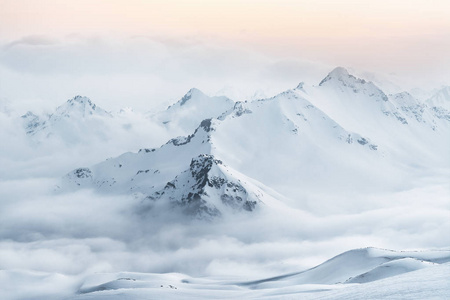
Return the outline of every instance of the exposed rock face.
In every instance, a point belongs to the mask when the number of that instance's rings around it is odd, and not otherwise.
[[[445,108],[439,107],[433,107],[432,110],[434,114],[434,116],[440,119],[447,120],[445,121],[450,121],[450,111],[446,110]]]
[[[93,180],[93,176],[92,171],[88,168],[78,168],[68,174],[64,177],[65,181],[72,183],[78,186],[89,186],[92,184]]]
[[[181,208],[184,213],[200,219],[209,219],[222,215],[221,210],[225,207],[237,211],[253,211],[256,207],[258,200],[252,200],[247,191],[236,179],[230,177],[227,169],[220,160],[216,159],[213,155],[204,154],[192,159],[189,169],[179,175],[173,180],[167,183],[163,189],[146,198],[153,200],[163,199],[170,202],[173,206]]]
[[[193,134],[186,136],[178,137],[170,140],[165,144],[172,144],[175,146],[180,146],[185,145],[191,142],[191,141],[199,132],[199,130],[203,130],[203,133],[206,133],[206,140],[209,141],[209,135],[208,133],[214,130],[212,126],[212,120],[210,119],[205,119],[200,123],[199,127],[195,130]]]
[[[39,117],[30,111],[28,111],[25,115],[21,116],[24,122],[24,126],[27,134],[31,135],[34,134],[37,129],[43,125]]]

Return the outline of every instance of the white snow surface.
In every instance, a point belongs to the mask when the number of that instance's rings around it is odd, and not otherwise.
[[[33,299],[235,299],[292,299],[300,297],[305,299],[446,299],[450,294],[450,284],[448,280],[450,269],[450,250],[440,251],[397,251],[369,248],[352,250],[337,256],[314,268],[298,273],[247,282],[234,280],[230,278],[197,278],[179,273],[156,274],[124,272],[116,273],[99,273],[86,276],[72,277],[59,274],[49,274],[20,271],[0,271],[2,287],[0,295],[4,299],[27,299],[31,294]],[[339,282],[349,276],[353,276],[346,281]]]

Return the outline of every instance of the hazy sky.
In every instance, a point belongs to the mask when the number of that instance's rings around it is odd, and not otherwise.
[[[51,0],[0,0],[0,96],[10,101],[67,98],[77,91],[98,98],[100,102],[126,97],[134,105],[141,103],[143,98],[155,103],[174,100],[192,86],[202,88],[211,94],[227,86],[251,89],[270,86],[277,90],[290,87],[303,80],[315,82],[325,75],[330,68],[341,66],[399,76],[416,85],[437,86],[450,83],[450,2],[446,0],[313,1],[293,0],[266,1],[260,0],[217,0],[166,0],[162,1],[126,0],[99,1],[95,0],[61,1]]]

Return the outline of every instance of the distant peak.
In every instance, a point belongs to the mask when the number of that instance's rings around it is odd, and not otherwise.
[[[95,104],[87,97],[78,95],[66,101],[67,102],[60,106],[56,108],[54,115],[53,113],[53,118],[57,116],[61,116],[63,115],[67,117],[73,114],[81,114],[82,116],[93,115],[98,115],[107,116],[111,117],[112,115]]]
[[[344,82],[348,80],[349,79],[358,80],[353,75],[349,74],[349,73],[346,68],[341,67],[337,67],[331,71],[319,84],[319,86],[321,86],[325,83],[334,79],[334,80],[338,80]],[[365,83],[365,80],[361,80],[361,83]]]
[[[20,117],[25,119],[29,118],[35,118],[39,117],[32,112],[30,111],[26,111],[28,112]]]
[[[337,67],[328,74],[334,77],[350,76],[348,75],[350,75],[346,68],[342,67]]]
[[[78,95],[74,97],[73,98],[68,100],[68,102],[77,102],[82,103],[86,102],[91,103],[91,100],[87,97]]]
[[[67,102],[69,105],[80,104],[85,106],[87,105],[93,109],[94,111],[96,107],[96,105],[87,97],[78,95],[73,98],[68,100]]]
[[[355,93],[363,93],[368,95],[371,97],[377,96],[377,100],[388,101],[388,98],[384,92],[371,82],[363,79],[358,78],[348,73],[346,69],[342,67],[337,67],[330,72],[320,83],[319,86],[328,86],[337,88],[343,91],[343,89],[351,90]]]
[[[303,89],[305,83],[304,82],[300,82],[297,86],[296,89],[300,90],[304,90]]]
[[[192,88],[188,91],[191,93],[202,93],[203,95],[203,92],[197,88]]]
[[[179,102],[181,107],[183,105],[193,97],[193,96],[198,95],[204,95],[204,93],[198,89],[196,88],[191,88],[181,99]]]

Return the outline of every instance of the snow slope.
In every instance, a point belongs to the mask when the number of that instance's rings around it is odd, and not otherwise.
[[[447,299],[450,295],[450,286],[448,280],[448,275],[450,271],[449,263],[429,267],[372,282],[361,284],[329,285],[311,284],[305,284],[254,290],[202,279],[193,280],[187,276],[179,274],[153,275],[132,274],[126,273],[117,275],[109,281],[90,290],[86,289],[82,291],[92,291],[88,293],[83,293],[66,299],[82,300],[89,299],[147,299],[151,298],[168,299],[305,299],[438,299]]]
[[[450,262],[450,251],[426,251],[422,252],[406,251],[399,252],[395,251],[373,248],[365,248],[347,251],[311,269],[302,272],[266,279],[245,283],[253,288],[268,288],[274,285],[279,286],[285,285],[289,286],[301,284],[327,284],[350,283],[364,283],[373,281],[424,268],[431,267],[437,264]]]
[[[145,297],[175,297],[179,299],[212,297],[221,299],[232,298],[250,299],[291,297],[295,295],[314,299],[342,297],[370,299],[364,295],[400,295],[405,298],[411,286],[411,279],[421,277],[421,272],[428,275],[421,278],[425,284],[415,288],[418,297],[426,295],[438,297],[450,294],[450,286],[445,274],[449,271],[450,251],[408,251],[402,252],[371,248],[353,250],[343,253],[316,267],[298,274],[280,276],[269,279],[250,282],[235,282],[193,278],[180,274],[145,275],[141,274],[117,274],[112,278],[112,274],[102,280],[98,276],[94,276],[84,283],[79,291],[83,294],[73,299],[101,299],[106,296],[125,295],[117,291],[130,292],[130,295]],[[436,290],[427,290],[426,283],[435,284]],[[383,283],[388,284],[389,288],[383,287]],[[357,286],[351,283],[362,283]],[[93,284],[95,278],[97,285]],[[103,294],[97,291],[105,291]]]
[[[397,162],[405,160],[407,165],[418,165],[423,166],[448,164],[447,154],[450,150],[448,135],[450,131],[450,123],[444,111],[420,103],[408,93],[401,93],[388,96],[372,82],[357,78],[349,73],[343,68],[339,67],[330,72],[318,86],[311,87],[305,86],[302,90],[302,95],[314,105],[347,130],[357,132],[363,136],[369,136],[380,145],[391,148],[389,152]]]
[[[69,300],[102,299],[289,299],[295,298],[308,299],[446,299],[450,294],[450,284],[448,280],[450,255],[450,250],[430,251],[397,251],[369,248],[352,250],[339,255],[316,267],[296,274],[284,275],[272,278],[248,282],[209,278],[197,278],[179,273],[156,274],[125,272],[115,273],[100,273],[77,277],[32,272],[14,271],[0,271],[2,286],[0,297],[11,299],[27,299],[30,295],[34,299],[65,299]],[[21,289],[19,294],[14,289]],[[39,289],[35,284],[40,283]],[[350,279],[343,281],[350,275]]]

